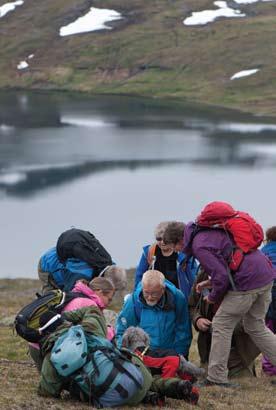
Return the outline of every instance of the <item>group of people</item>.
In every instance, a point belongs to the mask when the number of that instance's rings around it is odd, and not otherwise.
[[[73,252],[66,260],[60,260],[57,247],[52,248],[40,258],[38,272],[44,293],[57,287],[84,295],[72,300],[64,309],[63,314],[54,320],[46,315],[41,324],[44,333],[40,344],[30,344],[30,351],[41,373],[39,394],[58,397],[63,389],[68,389],[68,380],[58,375],[48,357],[63,329],[68,327],[68,322],[78,323],[86,330],[106,338],[121,351],[126,349],[132,353],[131,359],[140,369],[144,383],[132,395],[125,400],[123,404],[136,404],[142,401],[157,405],[166,396],[197,404],[199,392],[195,385],[206,386],[238,387],[237,383],[230,382],[228,377],[239,375],[256,376],[255,361],[259,354],[263,354],[262,364],[264,373],[269,376],[276,375],[276,227],[269,228],[266,233],[266,244],[260,249],[251,249],[247,252],[240,251],[240,260],[236,269],[229,268],[229,262],[237,248],[234,236],[217,224],[211,228],[195,229],[196,224],[173,221],[162,222],[155,228],[155,242],[144,247],[135,274],[133,291],[125,297],[122,308],[117,317],[115,327],[107,325],[103,311],[111,302],[116,290],[126,288],[127,280],[125,270],[117,266],[113,261],[108,266],[93,266]],[[192,326],[198,334],[197,343],[201,369],[189,362],[189,351],[193,335]],[[238,213],[229,204],[218,203],[230,211],[229,218],[238,218]],[[207,372],[205,379],[203,367]]]

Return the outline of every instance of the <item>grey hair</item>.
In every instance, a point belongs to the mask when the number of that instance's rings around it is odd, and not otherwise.
[[[142,328],[138,327],[130,326],[132,327],[127,328],[123,335],[122,340],[122,347],[128,348],[129,350],[134,351],[138,348],[141,347],[149,347],[150,345],[150,338],[149,336]]]
[[[166,229],[168,224],[169,224],[169,221],[162,221],[164,222],[160,222],[155,228],[154,233],[155,237],[163,237],[163,235]]]
[[[104,293],[102,294],[107,294],[111,292],[111,291],[115,291],[115,287],[112,281],[109,279],[105,277],[94,277],[89,283],[89,287],[94,291],[100,290]]]
[[[104,277],[110,280],[113,284],[116,290],[122,290],[126,289],[127,283],[127,277],[126,270],[123,268],[116,265],[112,265],[108,267],[107,267],[104,272]]]
[[[157,270],[148,270],[143,274],[142,281],[142,286],[146,284],[147,283],[152,284],[150,285],[158,284],[163,287],[165,287],[165,277],[162,272],[161,272]]]
[[[163,237],[163,242],[166,244],[172,244],[176,245],[179,242],[183,240],[185,225],[183,222],[173,221],[167,225]]]

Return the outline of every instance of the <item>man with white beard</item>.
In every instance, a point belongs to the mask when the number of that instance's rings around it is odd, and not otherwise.
[[[180,354],[188,357],[192,336],[191,327],[189,317],[187,302],[182,292],[171,283],[165,280],[164,276],[160,271],[154,270],[149,270],[144,273],[141,283],[135,290],[126,300],[120,313],[117,320],[116,335],[118,344],[120,347],[123,334],[128,327],[133,326],[139,326],[150,336],[150,349],[172,349],[176,354]]]

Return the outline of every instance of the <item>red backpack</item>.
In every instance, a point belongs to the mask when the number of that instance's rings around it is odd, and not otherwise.
[[[241,263],[245,254],[257,249],[260,246],[264,239],[263,229],[250,215],[244,212],[234,210],[231,205],[224,202],[215,201],[210,203],[202,210],[201,214],[197,217],[196,221],[199,231],[202,228],[220,228],[230,233],[236,247],[233,252],[232,259],[229,264],[229,268],[233,271],[237,270]]]

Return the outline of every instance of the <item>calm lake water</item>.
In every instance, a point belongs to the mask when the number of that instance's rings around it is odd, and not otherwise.
[[[191,106],[177,106],[163,102],[125,97],[104,97],[90,98],[78,95],[16,92],[1,92],[0,97],[0,196],[1,261],[0,277],[36,277],[37,262],[41,254],[56,243],[56,239],[61,232],[73,226],[89,230],[99,238],[118,264],[127,267],[135,266],[140,256],[142,245],[152,242],[154,226],[160,221],[176,219],[186,221],[194,219],[206,203],[213,200],[229,201],[234,207],[251,213],[265,228],[276,223],[275,201],[276,161],[276,125],[264,119],[228,111]]]

